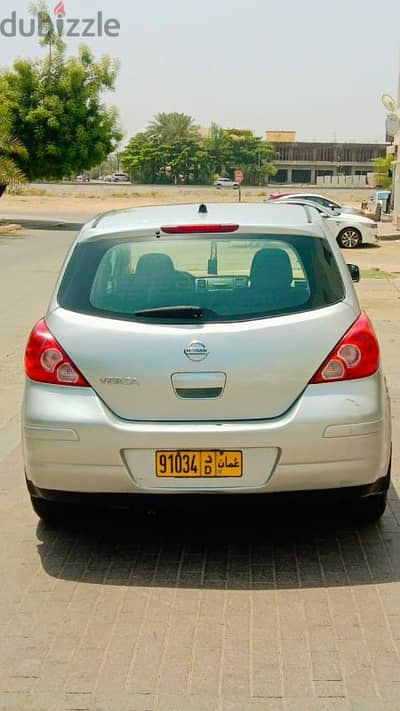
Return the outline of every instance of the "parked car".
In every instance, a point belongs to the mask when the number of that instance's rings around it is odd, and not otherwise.
[[[125,173],[120,172],[116,172],[116,173],[109,175],[104,176],[104,181],[107,182],[129,182],[129,175]]]
[[[218,189],[225,188],[229,188],[238,189],[239,187],[239,182],[232,179],[223,177],[218,177],[214,182],[214,186]]]
[[[25,352],[26,379],[23,412],[23,446],[27,483],[34,510],[42,519],[57,521],[61,514],[74,517],[73,504],[137,505],[150,496],[190,493],[266,495],[273,492],[322,490],[340,495],[340,505],[350,500],[354,516],[375,519],[383,513],[390,479],[391,435],[390,403],[380,360],[378,343],[372,324],[360,307],[352,282],[360,277],[356,265],[346,266],[337,244],[318,212],[297,204],[248,204],[182,205],[138,208],[105,214],[90,221],[78,235],[61,273],[45,317],[33,328]]]
[[[301,198],[293,197],[282,200],[276,200],[275,203],[305,205],[314,208],[325,220],[341,248],[347,249],[351,249],[360,247],[364,244],[376,244],[378,241],[377,228],[377,223],[364,215],[355,213],[354,214],[342,213],[335,209],[324,208],[322,205]]]
[[[127,173],[121,172],[115,172],[113,176],[113,182],[129,182],[129,176]]]
[[[361,210],[358,210],[352,207],[344,205],[335,201],[328,197],[311,193],[274,193],[269,196],[268,200],[277,200],[298,199],[310,201],[321,205],[326,208],[338,210],[342,213],[357,214],[362,214]]]

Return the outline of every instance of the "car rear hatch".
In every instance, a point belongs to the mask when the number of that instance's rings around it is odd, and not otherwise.
[[[192,235],[189,240],[175,235],[160,242],[133,238],[78,245],[66,270],[58,297],[60,306],[47,315],[48,327],[101,399],[115,415],[126,420],[145,421],[227,421],[277,418],[289,410],[301,395],[315,372],[357,316],[357,307],[345,300],[345,289],[335,260],[327,242],[314,236],[239,233],[234,235]]]

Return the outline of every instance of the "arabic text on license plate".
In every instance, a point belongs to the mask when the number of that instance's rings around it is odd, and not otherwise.
[[[161,477],[198,478],[219,477],[242,477],[242,452],[229,450],[225,451],[211,450],[165,450],[167,451],[156,451],[156,476]]]

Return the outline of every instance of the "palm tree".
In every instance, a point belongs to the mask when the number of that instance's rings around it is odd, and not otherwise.
[[[208,151],[213,172],[219,175],[224,175],[226,164],[231,158],[231,153],[229,141],[227,137],[226,132],[223,128],[215,123],[212,123],[210,129],[210,133],[208,137],[205,141],[206,150]]]
[[[193,118],[189,115],[175,112],[168,113],[162,112],[157,114],[149,124],[146,131],[147,135],[159,139],[161,143],[169,144],[199,136],[197,126],[195,126]]]
[[[25,148],[20,141],[11,134],[11,128],[9,119],[4,111],[0,111],[0,186],[17,185],[25,180],[25,175],[18,166],[13,156],[25,157],[27,153]]]

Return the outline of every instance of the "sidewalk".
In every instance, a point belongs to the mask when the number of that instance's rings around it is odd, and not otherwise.
[[[89,198],[72,197],[26,196],[7,196],[2,198],[0,205],[0,225],[16,223],[27,229],[58,229],[78,231],[83,225],[96,215],[111,209],[125,209],[168,202],[165,195],[155,193],[142,195],[137,193],[128,198],[112,197],[105,199],[95,197]],[[400,240],[400,230],[390,221],[385,221],[388,216],[384,215],[384,221],[378,222],[378,235],[380,240]],[[172,196],[176,203],[195,201],[204,201],[204,195],[183,190],[178,194]],[[215,195],[212,196],[214,202]]]
[[[394,224],[393,222],[378,222],[378,235],[380,240],[400,240],[400,232]]]

